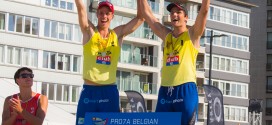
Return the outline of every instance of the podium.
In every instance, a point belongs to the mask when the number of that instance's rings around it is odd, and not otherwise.
[[[180,112],[151,112],[149,113],[87,113],[85,114],[84,125],[171,125],[181,125],[181,119],[182,113]]]

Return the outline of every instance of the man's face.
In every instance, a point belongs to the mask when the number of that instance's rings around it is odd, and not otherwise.
[[[33,80],[34,74],[33,74],[30,72],[26,70],[25,70],[21,72],[20,71],[19,78],[16,79],[19,86],[22,87],[31,87],[33,84]]]
[[[107,28],[110,26],[110,23],[113,18],[114,15],[113,14],[110,9],[106,6],[101,7],[99,10],[98,8],[97,14],[98,22],[98,26],[102,27]]]
[[[184,10],[181,9],[177,7],[173,7],[171,10],[170,14],[171,20],[171,24],[175,27],[186,26],[187,20],[188,20],[188,16],[185,14]]]

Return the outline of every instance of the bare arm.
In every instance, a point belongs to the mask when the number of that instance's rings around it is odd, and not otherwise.
[[[190,36],[193,43],[195,47],[199,48],[200,45],[199,40],[204,31],[206,24],[207,18],[210,2],[210,0],[202,0],[202,4],[199,12],[194,25],[190,28]]]
[[[2,116],[2,125],[13,125],[15,121],[18,114],[18,113],[14,111],[10,113],[9,106],[9,101],[11,98],[10,96],[6,98],[4,104]]]
[[[80,26],[83,36],[83,44],[87,43],[91,35],[93,34],[94,30],[93,31],[94,27],[94,26],[92,22],[88,21],[87,13],[84,5],[82,1],[83,0],[75,0],[76,6],[77,6],[78,16]]]
[[[126,24],[119,26],[115,28],[114,27],[114,31],[115,31],[117,35],[119,40],[122,40],[119,42],[122,42],[123,37],[135,31],[144,21],[144,19],[139,9],[139,0],[137,0],[137,16],[129,22]]]
[[[33,125],[42,125],[43,122],[46,114],[48,104],[48,100],[46,96],[42,95],[41,96],[39,100],[38,106],[36,114],[36,116],[33,115],[21,107],[21,104],[19,99],[14,99],[13,97],[11,101],[10,99],[10,104],[14,111],[17,111],[18,115],[19,114],[28,122]]]
[[[147,1],[148,0],[138,0],[140,4],[139,3],[140,9],[141,11],[143,16],[150,27],[155,34],[163,40],[164,40],[166,36],[171,30],[161,24],[157,18],[152,14],[152,11]]]

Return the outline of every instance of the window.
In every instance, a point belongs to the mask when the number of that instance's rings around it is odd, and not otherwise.
[[[38,35],[39,31],[39,20],[35,18],[32,18],[32,26],[31,31],[32,35]]]
[[[51,6],[51,0],[45,0],[45,5],[50,6]]]
[[[272,125],[272,120],[266,120],[266,125]]]
[[[122,71],[117,71],[117,80],[118,78],[117,82],[118,80],[117,85],[118,86],[120,91],[131,90],[131,83],[132,85],[131,80],[132,82],[131,78],[131,74],[130,72]]]
[[[78,25],[75,25],[63,23],[57,22],[55,21],[45,20],[44,25],[44,37],[48,37],[55,38],[62,40],[66,40],[71,41],[81,42],[82,36],[80,29]]]
[[[58,8],[59,6],[59,0],[53,0],[53,7],[54,7]]]
[[[38,51],[36,50],[28,49],[24,49],[23,54],[23,65],[35,67],[39,66],[38,65]]]
[[[70,2],[66,2],[66,0],[45,0],[45,6],[46,6],[52,7],[64,10],[73,11],[74,9],[74,3]]]
[[[73,56],[73,71],[75,72],[79,72],[80,62],[80,57],[76,56]]]
[[[229,114],[230,116],[229,111],[229,107],[224,107],[224,118],[225,120],[229,119]]]
[[[240,12],[232,10],[227,10],[229,9],[225,8],[214,6],[213,5],[210,7],[208,19],[216,21],[233,25],[237,26],[244,27],[248,28],[249,26],[249,14],[247,13]]]
[[[72,102],[77,102],[79,98],[79,87],[73,86],[72,87]]]
[[[56,60],[55,62],[56,57],[56,53],[48,52],[44,51],[43,54],[43,68],[46,68],[55,69],[55,68]]]
[[[58,29],[58,23],[56,22],[51,22],[51,37],[54,38],[59,38],[57,37]]]
[[[7,58],[6,62],[9,64],[21,65],[26,66],[37,67],[38,63],[38,51],[33,49],[22,48],[9,46],[7,48]],[[1,50],[1,45],[0,47],[0,52]],[[2,51],[4,51],[3,49]]]
[[[5,20],[6,15],[2,13],[0,13],[0,30],[5,30],[5,28],[6,18]]]
[[[268,10],[267,13],[267,27],[272,27],[272,10]]]
[[[229,95],[230,95],[230,83],[226,83],[226,93],[224,94]]]
[[[47,83],[42,83],[42,91],[41,93],[47,96],[49,100],[54,101],[67,103],[74,103],[78,102],[80,89],[80,86],[76,86],[63,84]],[[73,94],[70,94],[71,93]]]
[[[237,42],[237,37],[236,36],[232,36],[232,48],[236,48]]]
[[[8,53],[7,58],[8,56],[7,61],[7,63],[10,64],[21,65],[21,48],[14,47],[10,46],[8,46]]]
[[[272,114],[272,99],[271,98],[267,98],[266,101],[266,114],[267,116],[271,116]]]
[[[22,32],[23,27],[22,23],[23,25],[23,17],[21,16],[16,16],[16,32]]]
[[[272,32],[268,32],[267,35],[267,49],[272,49]]]
[[[9,14],[9,22],[8,26],[9,24],[8,31],[14,31],[15,29],[15,15],[13,14]]]
[[[58,63],[57,61],[58,65],[58,70],[61,70],[70,71],[70,55],[58,54]]]
[[[213,43],[213,45],[219,46],[221,47],[230,48],[238,50],[248,51],[248,41],[249,37],[247,36],[243,36],[235,34],[223,32],[221,31],[213,30],[214,34],[215,35],[219,35],[223,34],[228,36],[220,37],[218,37],[214,38]],[[206,29],[204,35],[206,36],[210,36],[211,34],[211,29]],[[208,37],[204,39],[205,43],[210,44],[210,38]]]
[[[268,76],[267,79],[267,92],[272,92],[272,76]]]
[[[272,6],[272,0],[267,0],[267,4],[268,6]]]
[[[68,25],[67,23],[66,28],[65,36],[66,40],[72,40],[72,25]]]
[[[62,9],[66,9],[66,1],[62,1],[62,0],[60,2],[60,8]]]
[[[217,69],[218,70],[220,65],[219,64],[219,57],[213,57],[213,69]]]
[[[4,54],[5,56],[4,51],[5,53],[4,49],[4,45],[0,45],[0,63],[3,63],[4,61]]]
[[[213,79],[212,81],[212,85],[220,89],[223,95],[225,96],[229,96],[243,98],[247,99],[247,97],[248,89],[247,91],[248,85],[244,83],[233,82],[221,80],[217,80]]]
[[[247,107],[243,107],[233,106],[225,105],[224,108],[224,116],[225,120],[229,120],[236,121],[246,122],[247,120],[248,115],[247,114]]]
[[[271,71],[272,69],[272,54],[267,54],[267,65],[266,69],[269,71]]]
[[[236,88],[236,84],[231,84],[231,96],[236,96],[236,92],[237,92]]]
[[[50,37],[50,23],[51,25],[50,21],[46,20],[45,19],[44,26],[44,36],[46,37]]]
[[[80,29],[79,25],[74,25],[74,34],[73,38],[74,36],[74,41],[81,42],[82,38],[81,30]]]
[[[221,61],[220,70],[223,70],[224,72],[226,65],[225,61],[226,59],[225,58],[221,58]]]
[[[47,87],[48,88],[46,83],[42,83],[42,87],[41,94],[46,95],[48,95],[47,91],[48,91]]]
[[[31,27],[31,18],[27,17],[25,19],[25,32],[26,34],[30,34],[30,33],[31,29],[30,31]]]
[[[19,65],[21,64],[21,55],[22,51],[21,53],[21,48],[15,48],[15,52],[14,55],[15,53],[14,58],[15,56],[14,64]]]
[[[64,30],[65,26],[64,28],[65,24],[61,23],[59,23],[59,39],[64,39],[64,32],[65,32]]]
[[[227,57],[214,55],[213,58],[213,65],[212,69],[224,71],[228,71],[241,74],[248,74],[248,65],[249,61],[247,60],[238,59]],[[210,59],[209,55],[206,55],[206,67],[204,68],[208,68],[209,66],[209,57]],[[223,68],[226,67],[225,69]]]
[[[67,3],[67,10],[69,10],[73,11],[74,9],[74,3],[68,2]]]
[[[129,44],[122,44],[122,49],[120,58],[120,62],[123,63],[131,63],[132,62],[132,58],[131,45]]]
[[[238,23],[237,13],[235,12],[233,12],[233,13],[232,17],[233,15],[232,20],[232,24],[237,25],[238,24],[237,21]]]
[[[34,35],[38,35],[39,25],[39,19],[37,18],[27,17],[13,14],[9,14],[9,24],[8,31],[11,31],[21,33],[29,34]]]
[[[62,93],[63,95],[62,89],[62,85],[61,84],[57,84],[57,91],[56,100],[58,101],[62,101]]]
[[[43,68],[54,69],[66,71],[71,71],[79,73],[80,61],[80,57],[78,56],[70,55],[66,54],[62,54],[51,52],[44,51],[43,54]],[[57,67],[55,66],[57,63]]]

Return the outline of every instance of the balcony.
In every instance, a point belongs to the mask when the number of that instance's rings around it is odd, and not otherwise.
[[[123,91],[123,92],[127,90],[133,90],[144,94],[148,94],[157,95],[157,84],[147,82],[135,81],[131,80],[131,78],[120,78],[122,79],[117,78],[117,86],[119,91]]]
[[[125,63],[139,65],[144,66],[155,67],[159,66],[157,65],[158,63],[158,57],[155,57],[151,55],[141,54],[134,53],[123,51],[122,50],[119,60],[120,63]]]

